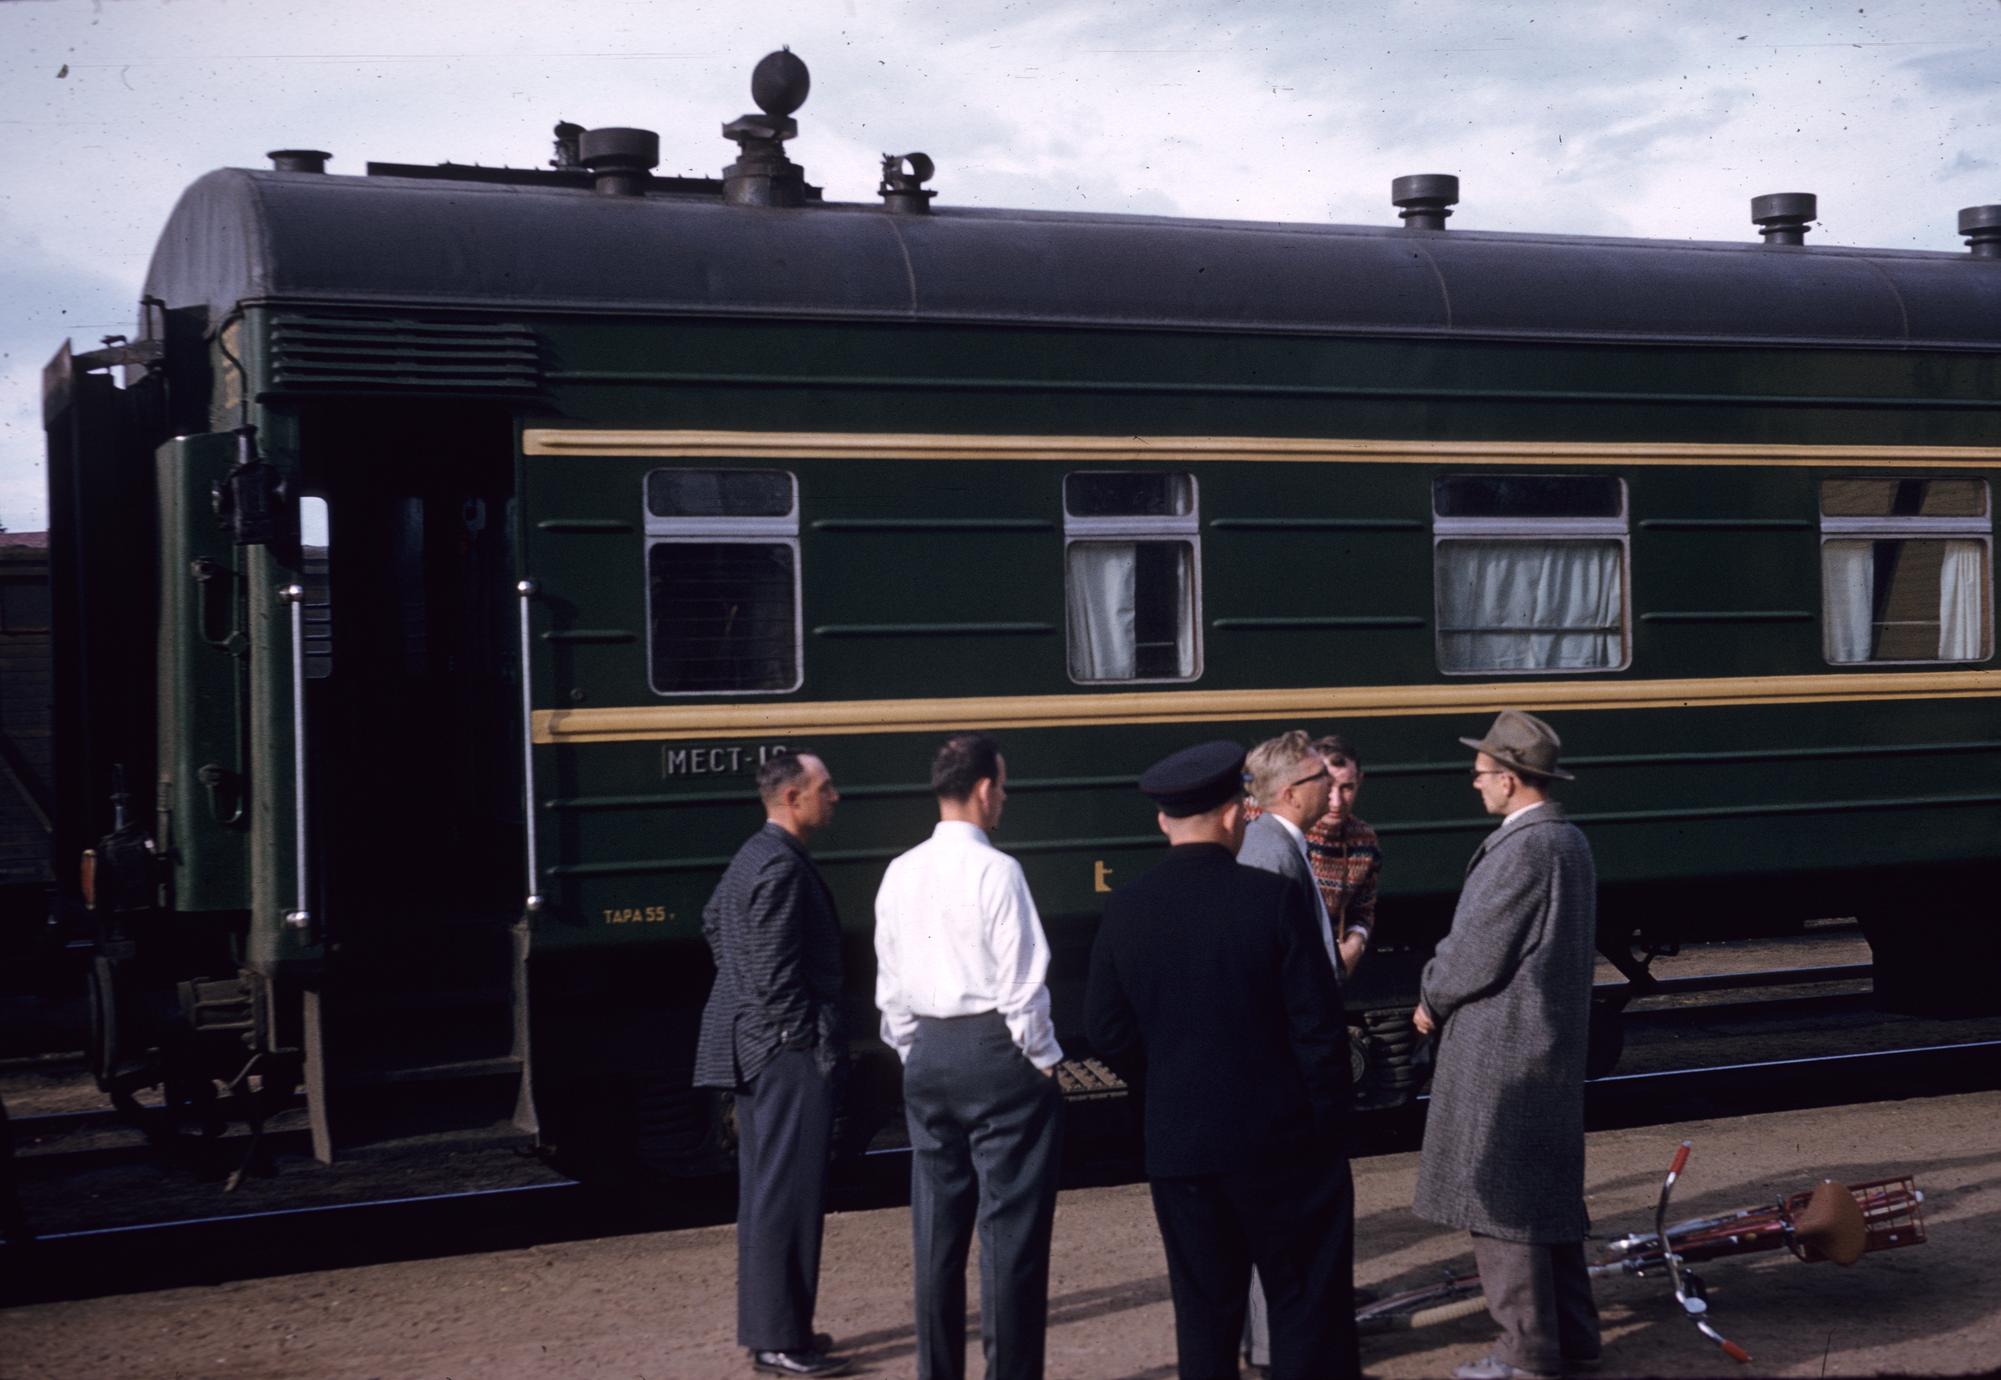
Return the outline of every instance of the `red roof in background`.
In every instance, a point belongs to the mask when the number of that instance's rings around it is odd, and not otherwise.
[[[46,531],[34,531],[30,532],[0,532],[0,548],[23,548],[46,549],[48,536]]]

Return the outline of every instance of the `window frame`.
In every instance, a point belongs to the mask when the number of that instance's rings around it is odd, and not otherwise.
[[[1203,589],[1200,529],[1201,489],[1199,476],[1184,469],[1090,467],[1064,471],[1058,481],[1058,496],[1064,522],[1060,577],[1065,604],[1064,625],[1064,671],[1071,684],[1085,687],[1155,684],[1188,684],[1200,679],[1206,670],[1203,630]],[[1193,669],[1186,676],[1080,679],[1072,669],[1071,631],[1068,610],[1071,547],[1079,543],[1164,541],[1184,544],[1189,554],[1189,612]],[[1188,511],[1182,514],[1073,517],[1067,505],[1068,479],[1075,474],[1107,474],[1161,474],[1182,476],[1188,482]]]
[[[641,562],[645,625],[646,678],[649,691],[661,699],[727,696],[774,696],[796,693],[804,685],[803,558],[800,537],[800,487],[796,472],[760,465],[752,468],[783,474],[790,483],[791,505],[785,516],[724,516],[666,517],[654,515],[646,493],[653,473],[673,466],[653,466],[640,477],[639,502],[643,514]],[[793,678],[789,686],[768,688],[719,687],[694,690],[661,689],[656,683],[656,624],[652,594],[652,551],[659,545],[713,546],[722,544],[783,546],[791,552]],[[728,468],[703,465],[687,467],[693,469]]]
[[[1453,677],[1490,677],[1582,676],[1612,674],[1630,669],[1634,659],[1630,491],[1623,475],[1603,475],[1616,483],[1620,506],[1616,517],[1443,517],[1437,513],[1437,480],[1457,477],[1461,471],[1439,471],[1431,476],[1433,619],[1433,657],[1438,674]],[[1473,540],[1550,544],[1554,542],[1616,541],[1621,573],[1619,638],[1621,655],[1613,665],[1587,667],[1449,669],[1443,664],[1442,639],[1448,632],[1444,622],[1439,574],[1439,548],[1449,542]],[[1544,477],[1534,472],[1512,472],[1495,477]],[[1549,478],[1575,477],[1577,472],[1551,472]],[[1536,630],[1524,628],[1523,635],[1530,635]]]
[[[1819,529],[1817,548],[1820,595],[1819,617],[1823,662],[1837,669],[1892,666],[1973,667],[1995,659],[1994,490],[1986,475],[1837,473],[1816,475],[1814,482],[1814,502]],[[1831,657],[1829,605],[1825,549],[1831,541],[1897,541],[1974,539],[1982,550],[1981,656],[1969,659],[1921,658],[1896,658],[1837,661]],[[1915,479],[1948,480],[1980,484],[1984,500],[1984,512],[1978,516],[1911,515],[1829,516],[1824,511],[1824,486],[1831,481],[1852,480],[1900,481]]]

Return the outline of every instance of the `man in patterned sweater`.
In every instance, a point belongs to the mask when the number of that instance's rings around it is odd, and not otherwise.
[[[1340,735],[1325,735],[1312,743],[1326,763],[1332,779],[1328,810],[1306,833],[1309,862],[1332,922],[1344,975],[1353,975],[1372,940],[1382,854],[1376,833],[1370,825],[1353,813],[1363,776],[1362,764],[1352,745]]]

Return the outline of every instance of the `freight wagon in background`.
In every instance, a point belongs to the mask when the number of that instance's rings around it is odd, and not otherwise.
[[[49,922],[50,736],[49,592],[45,532],[0,532],[0,965],[10,976],[0,996],[0,1057],[76,1047],[75,993],[66,1001],[55,993],[63,970],[62,936]]]
[[[929,832],[928,757],[949,730],[992,728],[1008,752],[1013,800],[1000,842],[1022,860],[1051,934],[1057,1023],[1076,1055],[1086,956],[1105,893],[1155,862],[1164,845],[1133,782],[1149,761],[1200,738],[1339,728],[1360,744],[1388,861],[1377,952],[1352,1000],[1366,1098],[1405,1097],[1415,976],[1483,830],[1458,739],[1510,704],[1550,717],[1580,778],[1565,794],[1599,857],[1605,950],[1638,973],[1650,948],[1832,914],[1864,917],[1886,985],[1935,994],[1990,966],[2001,851],[2001,671],[1994,666],[1993,481],[2001,469],[2001,207],[1961,212],[1966,255],[1806,245],[1812,198],[1760,197],[1761,243],[1722,244],[1453,231],[1454,178],[1399,178],[1400,227],[1296,225],[958,208],[934,196],[924,155],[886,158],[879,203],[829,203],[784,153],[807,82],[796,57],[770,57],[722,179],[659,177],[651,132],[562,126],[549,170],[377,164],[340,176],[313,150],[195,182],[160,237],[134,340],[53,361],[47,380],[57,645],[56,867],[65,922],[93,940],[94,1064],[116,1097],[161,1080],[181,1103],[304,1086],[320,1155],[443,1122],[686,1170],[722,1162],[717,1102],[688,1087],[697,1016],[711,979],[699,911],[728,855],[759,818],[751,774],[779,746],[822,753],[845,797],[816,854],[843,912],[858,1055],[850,1139],[862,1142],[894,1106],[896,1066],[872,1038],[872,898],[886,860]]]

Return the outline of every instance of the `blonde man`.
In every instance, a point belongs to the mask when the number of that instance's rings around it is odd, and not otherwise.
[[[1245,773],[1250,793],[1262,812],[1247,827],[1238,862],[1286,877],[1302,889],[1314,914],[1330,962],[1340,977],[1341,967],[1331,921],[1311,866],[1306,830],[1327,814],[1332,774],[1305,731],[1296,729],[1258,744],[1247,756]]]

